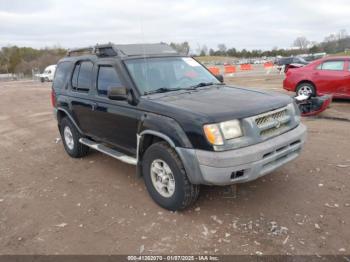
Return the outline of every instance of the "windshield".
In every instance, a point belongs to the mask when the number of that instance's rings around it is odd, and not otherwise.
[[[131,75],[141,94],[147,94],[159,92],[171,91],[203,86],[213,84],[221,84],[218,80],[200,64],[192,58],[188,57],[165,57],[161,58],[143,58],[126,60],[125,63]]]

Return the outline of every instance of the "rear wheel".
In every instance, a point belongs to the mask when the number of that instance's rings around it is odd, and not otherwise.
[[[312,96],[316,96],[316,91],[315,86],[309,83],[302,83],[297,86],[297,90],[296,91],[297,95],[303,95]]]
[[[194,185],[189,181],[182,163],[177,154],[166,142],[159,142],[150,146],[144,154],[142,162],[142,170],[147,190],[154,201],[163,208],[174,211],[184,209],[192,204],[197,200],[199,193],[199,185]]]
[[[80,143],[79,140],[82,137],[75,126],[74,125],[67,117],[66,117],[61,120],[60,127],[60,131],[63,143],[65,149],[68,154],[69,155],[74,158],[79,158],[87,155],[90,148]]]

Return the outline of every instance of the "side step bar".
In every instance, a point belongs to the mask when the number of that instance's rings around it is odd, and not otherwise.
[[[108,147],[102,144],[100,144],[86,138],[80,138],[79,141],[80,143],[103,153],[119,160],[128,164],[135,165],[137,164],[137,159],[126,155]]]

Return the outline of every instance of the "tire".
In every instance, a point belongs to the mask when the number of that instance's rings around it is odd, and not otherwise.
[[[308,95],[313,97],[316,96],[316,90],[314,85],[309,83],[302,83],[298,85],[296,89],[296,93],[297,95],[301,95],[303,94]]]
[[[191,184],[186,174],[183,164],[175,151],[165,142],[159,142],[152,145],[148,148],[143,156],[142,163],[142,171],[147,190],[154,201],[163,208],[173,211],[185,209],[196,201],[199,195],[200,186],[198,185]],[[166,170],[171,172],[165,172],[166,176],[173,179],[164,179],[164,181],[169,181],[167,188],[165,187],[161,190],[157,189],[154,181],[157,175],[152,170],[158,169],[159,165],[163,167],[163,171]],[[156,181],[163,186],[164,186],[163,182]],[[161,180],[160,176],[157,177]],[[163,161],[163,166],[161,164]]]
[[[69,118],[65,117],[61,120],[60,127],[60,132],[62,140],[65,150],[68,154],[70,156],[74,158],[78,158],[83,157],[87,155],[89,151],[89,147],[86,146],[80,143],[79,140],[82,137],[75,126],[71,121]]]

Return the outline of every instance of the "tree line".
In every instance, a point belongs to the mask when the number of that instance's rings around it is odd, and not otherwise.
[[[26,75],[31,75],[32,69],[36,69],[41,71],[47,66],[52,64],[56,64],[58,60],[66,54],[67,50],[57,47],[41,49],[36,49],[28,47],[6,46],[8,47],[2,47],[0,51],[0,73],[23,73]]]
[[[293,56],[308,53],[317,53],[324,52],[328,54],[333,54],[343,52],[350,49],[350,37],[346,31],[347,30],[341,29],[338,33],[332,34],[324,38],[322,42],[318,43],[314,41],[309,41],[305,36],[301,36],[295,39],[296,40],[292,43],[292,47],[287,49],[275,47],[270,50],[261,50],[257,49],[249,50],[245,49],[239,50],[235,48],[227,48],[225,44],[219,44],[216,49],[210,48],[209,50],[206,45],[198,48],[195,53],[201,56],[225,56],[241,58],[273,57],[280,56]]]

